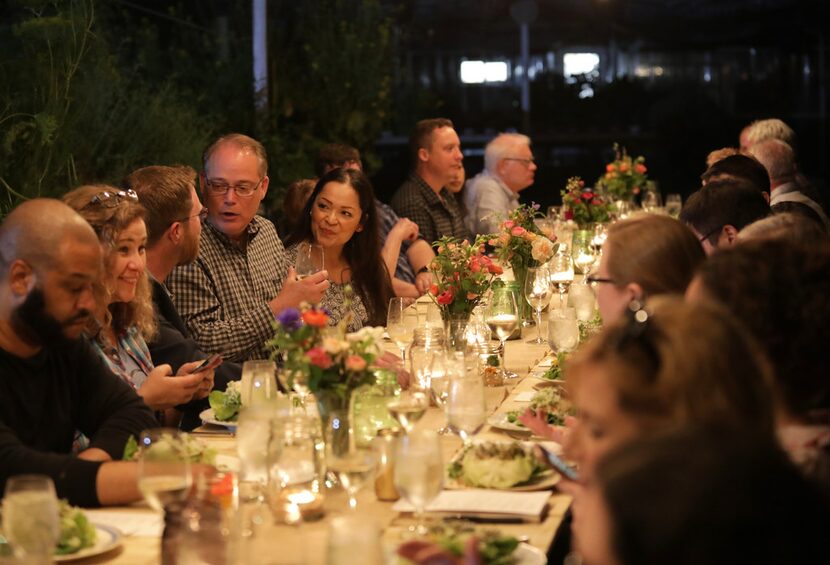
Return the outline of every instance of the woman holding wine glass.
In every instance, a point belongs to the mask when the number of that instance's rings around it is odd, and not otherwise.
[[[381,255],[381,245],[378,233],[378,219],[374,202],[374,193],[367,177],[360,171],[339,168],[328,172],[320,178],[307,202],[298,225],[287,239],[288,252],[296,257],[301,243],[320,246],[331,283],[320,304],[330,312],[329,323],[335,325],[348,318],[348,330],[354,331],[366,325],[382,326],[386,320],[389,299],[393,296],[391,279]],[[353,294],[349,296],[349,287]]]

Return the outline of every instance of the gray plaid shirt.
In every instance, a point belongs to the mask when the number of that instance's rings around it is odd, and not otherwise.
[[[273,336],[273,314],[268,304],[280,291],[287,274],[289,264],[284,247],[273,224],[262,216],[256,216],[248,226],[248,244],[243,250],[208,222],[204,223],[201,235],[199,256],[194,263],[176,268],[165,283],[173,294],[175,305],[193,337],[203,350],[220,353],[225,360],[239,362],[251,359],[263,359],[269,356],[262,343]]]
[[[454,197],[445,187],[440,190],[440,198],[424,180],[417,174],[413,172],[392,197],[391,206],[399,216],[405,217],[418,224],[421,236],[431,244],[445,235],[472,241],[471,235],[465,224],[461,209]]]

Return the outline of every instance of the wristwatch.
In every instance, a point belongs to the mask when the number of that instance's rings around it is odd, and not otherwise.
[[[422,268],[418,270],[417,275],[430,272],[430,268],[429,270],[428,266],[423,266]]]

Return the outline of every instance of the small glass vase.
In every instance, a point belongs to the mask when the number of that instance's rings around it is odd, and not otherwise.
[[[522,327],[528,327],[535,326],[535,322],[533,316],[533,311],[530,305],[524,297],[524,289],[528,271],[528,266],[523,262],[516,261],[511,263],[513,273],[517,291],[516,295],[519,312],[519,316],[522,321]],[[511,334],[511,339],[514,337]]]
[[[464,352],[467,346],[467,340],[466,336],[467,328],[471,316],[471,312],[458,312],[454,313],[447,313],[443,316],[444,320],[446,346],[449,351],[458,352]]]
[[[346,453],[349,449],[351,422],[351,413],[350,398],[345,398],[333,391],[323,390],[315,393],[322,426],[324,430],[329,429],[335,432],[325,436],[332,441],[328,448],[337,454]],[[329,422],[334,416],[339,421],[335,423]]]

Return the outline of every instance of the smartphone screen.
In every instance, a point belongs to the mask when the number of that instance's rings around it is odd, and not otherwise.
[[[189,372],[191,374],[197,373],[206,369],[212,367],[218,366],[221,362],[221,357],[217,354],[213,354],[207,358],[201,363],[196,367]]]
[[[541,455],[544,461],[552,468],[558,472],[567,479],[575,481],[579,481],[579,474],[573,467],[569,465],[557,455],[541,446],[536,445],[536,448]]]

